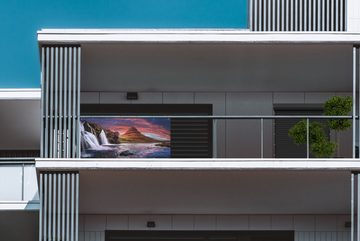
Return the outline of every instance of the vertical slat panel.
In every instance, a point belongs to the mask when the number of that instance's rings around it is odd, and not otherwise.
[[[73,93],[72,92],[73,97],[72,116],[72,131],[73,129],[72,138],[72,156],[73,158],[76,157],[77,147],[76,139],[77,135],[77,127],[76,123],[77,113],[76,115],[77,107],[77,62],[77,49],[75,46],[73,49]]]
[[[294,22],[294,4],[295,0],[291,0],[293,1],[289,1],[290,5],[289,7],[290,11],[289,13],[290,23],[290,30],[288,31],[295,31]]]
[[[331,10],[330,14],[331,18],[331,31],[334,31],[335,20],[334,15],[334,10],[335,0],[331,0]]]
[[[251,16],[250,20],[251,30],[256,31],[344,31],[346,24],[346,18],[345,14],[346,4],[345,0],[250,0],[250,6]]]
[[[311,1],[313,0],[307,0],[307,8],[305,9],[309,9],[307,11],[307,31],[311,31],[312,29],[312,21],[311,23],[312,17],[311,19],[312,15],[312,6]]]
[[[76,186],[75,194],[76,192],[75,207],[75,241],[78,241],[79,231],[78,233],[79,227],[78,229],[79,219],[79,173],[76,173],[76,181],[75,188]]]
[[[48,189],[49,187],[48,194],[49,192],[48,197],[48,233],[47,237],[50,239],[52,236],[52,232],[51,234],[52,228],[52,196],[52,174],[49,174],[48,179]]]
[[[49,146],[50,152],[49,150],[50,154],[49,157],[54,157],[54,131],[53,126],[54,120],[53,116],[54,104],[54,49],[55,48],[51,47],[50,56],[50,100],[49,112],[50,112],[50,135],[49,140],[50,138],[50,148]]]
[[[263,26],[264,26],[263,23],[262,18],[263,20],[263,0],[258,0],[259,12],[258,16],[259,22],[259,31],[264,31]]]
[[[299,8],[299,30],[301,31],[305,30],[303,28],[303,20],[304,22],[303,17],[303,0],[298,0],[300,1]]]
[[[52,220],[52,240],[55,240],[56,238],[56,220],[57,202],[57,175],[55,172],[53,175],[53,200],[52,207],[53,211]]]
[[[74,202],[75,192],[74,181],[75,183],[74,177],[74,173],[72,173],[71,176],[71,226],[70,230],[71,237],[70,241],[74,241],[74,231],[75,212],[74,207],[75,203]]]
[[[44,174],[44,192],[41,194],[40,192],[40,198],[43,198],[44,202],[43,221],[43,235],[45,241],[47,238],[47,213],[48,209],[47,209],[48,191],[48,175]],[[40,233],[39,236],[41,236]]]
[[[285,31],[289,31],[289,8],[290,0],[286,0],[285,3],[285,19],[286,17],[285,24]]]
[[[317,24],[316,29],[317,31],[321,31],[321,8],[322,10],[321,5],[321,0],[317,0],[316,3],[317,1]]]
[[[42,241],[43,239],[42,227],[43,223],[43,204],[44,206],[43,197],[43,175],[44,174],[40,173],[40,182],[39,187],[40,201],[39,218],[39,241]],[[42,51],[43,53],[43,48]],[[43,57],[42,59],[44,59]]]
[[[271,29],[272,31],[276,31],[277,30],[276,27],[276,15],[279,15],[276,12],[276,10],[277,0],[272,0],[272,22]]]
[[[257,31],[258,31],[258,14],[259,16],[258,11],[258,0],[252,0],[250,1],[254,3],[253,5],[254,19],[253,18],[254,25],[254,29],[252,30]]]
[[[62,157],[68,158],[68,127],[69,129],[67,118],[68,120],[68,114],[69,110],[68,105],[68,70],[67,66],[68,60],[68,49],[66,46],[64,49],[64,116],[63,120],[64,126],[64,134],[63,132],[64,138],[64,148],[63,146],[64,152],[64,156]]]
[[[330,31],[331,30],[330,21],[330,1],[332,0],[327,0],[326,13],[327,16],[326,21],[327,22],[326,25],[326,31]]]
[[[80,157],[79,121],[80,105],[81,51],[81,47],[67,46],[47,46],[41,48],[41,64],[42,104],[41,102],[42,115],[41,156],[46,158],[69,157]],[[39,224],[39,241],[60,240],[78,240],[78,226],[78,182],[79,178],[78,174],[60,173],[40,173],[40,201]]]
[[[266,1],[268,2],[267,11],[267,29],[268,31],[272,31],[271,25],[272,21],[271,18],[272,20],[272,3],[273,1],[271,0]]]
[[[41,142],[40,149],[41,147],[40,154],[41,152],[41,157],[44,157],[44,149],[45,151],[44,144],[44,138],[45,132],[44,134],[45,126],[45,110],[44,106],[45,94],[45,88],[46,90],[45,83],[46,83],[45,76],[45,51],[44,47],[41,47],[41,114],[42,112],[41,121]]]
[[[321,9],[322,9],[321,13],[322,17],[321,24],[321,31],[325,31],[326,28],[325,15],[326,10],[325,6],[326,8],[325,4],[325,0],[321,0],[321,5],[322,5]]]
[[[70,208],[70,175],[68,172],[66,175],[66,180],[67,184],[66,189],[67,193],[66,191],[66,241],[70,241]]]
[[[317,20],[318,16],[317,11],[317,2],[320,0],[312,0],[313,6],[313,14],[312,18],[313,24],[313,31],[318,31],[317,26],[318,28],[318,24]]]
[[[49,75],[50,69],[49,71],[50,62],[49,57],[50,59],[50,52],[49,47],[46,47],[46,82],[45,84],[46,92],[45,107],[45,142],[44,149],[45,154],[44,157],[49,157],[49,133],[50,135],[49,126],[49,114],[50,116],[49,109],[49,100],[50,96],[49,79]]]
[[[54,55],[55,60],[54,81],[55,79],[54,88],[54,157],[58,158],[58,145],[59,141],[58,136],[58,63],[58,47],[55,47],[55,57]]]
[[[71,131],[72,129],[71,138],[71,146],[72,150],[71,153],[71,157],[75,157],[75,150],[76,152],[75,143],[75,132],[76,134],[75,121],[76,103],[76,86],[77,86],[75,82],[76,82],[76,49],[74,46],[73,51],[72,68],[73,70],[72,75],[73,73],[72,84],[72,94],[71,92],[72,98],[72,102],[71,111],[72,109],[71,118]]]
[[[58,188],[57,186],[58,193],[57,198],[58,196],[57,203],[58,206],[57,211],[57,234],[56,236],[59,241],[61,240],[61,207],[61,174],[59,173],[57,174],[58,184]]]
[[[59,68],[60,68],[59,73],[59,135],[59,157],[61,158],[65,157],[63,155],[63,119],[64,121],[63,112],[63,82],[64,84],[63,75],[63,47],[60,47],[60,51]]]
[[[316,2],[320,0],[312,0],[312,11],[313,9],[312,14],[312,31],[316,31],[317,29],[317,17]]]
[[[77,130],[76,134],[77,138],[77,158],[80,158],[81,152],[80,141],[81,143],[80,132],[80,94],[81,88],[80,90],[81,84],[81,49],[82,48],[78,47],[78,55],[77,65],[78,63],[77,72],[77,112]]]
[[[276,0],[277,3],[276,6],[277,4],[276,9],[277,9],[276,12],[277,10],[276,15],[276,31],[280,31],[280,25],[281,27],[280,22],[281,10],[280,5],[281,7],[281,0]]]
[[[69,157],[72,157],[72,148],[73,150],[72,136],[73,131],[72,123],[72,119],[73,95],[72,96],[73,91],[72,82],[73,82],[72,75],[73,59],[72,54],[72,47],[69,48],[68,69],[69,67],[68,76],[69,80],[68,85],[69,90],[68,93],[68,103],[69,109],[68,128],[68,147]]]
[[[79,210],[79,173],[59,173],[55,172],[49,173],[44,173],[40,172],[40,201],[39,224],[39,241],[78,241],[79,230],[78,227],[79,222],[78,218]]]
[[[334,11],[335,16],[334,14],[335,20],[335,26],[334,31],[338,31],[340,30],[339,27],[339,9],[340,11],[339,6],[339,0],[335,0],[335,13]]]
[[[254,21],[253,6],[253,2],[255,1],[251,0],[249,2],[249,27],[252,31],[254,28],[253,21]]]
[[[295,20],[294,24],[295,26],[294,31],[299,31],[299,11],[298,13],[299,7],[299,0],[295,0],[294,15]]]
[[[281,20],[282,24],[281,27],[281,31],[285,31],[285,0],[281,0]]]
[[[303,0],[304,2],[303,11],[304,9],[304,31],[308,31],[308,3],[307,5],[308,0]]]
[[[339,25],[340,31],[344,31],[344,20],[343,22],[344,16],[343,14],[344,10],[344,6],[343,2],[344,4],[343,0],[340,0],[339,13]]]
[[[65,173],[63,173],[61,174],[62,180],[62,216],[61,214],[62,218],[61,227],[62,227],[61,232],[61,240],[65,240],[65,216],[66,212],[65,207],[65,198],[66,190],[65,186],[66,182],[66,177]]]

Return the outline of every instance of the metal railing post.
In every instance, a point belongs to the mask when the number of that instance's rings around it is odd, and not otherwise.
[[[213,121],[213,158],[217,158],[217,121],[215,118]]]
[[[309,133],[309,118],[307,118],[306,121],[306,144],[307,154],[307,158],[311,157],[310,156],[309,149],[310,149],[309,147],[310,143],[308,142],[310,142]]]
[[[351,241],[354,241],[354,215],[355,217],[354,208],[354,186],[355,188],[354,181],[354,175],[352,172],[351,177]]]
[[[262,118],[261,117],[260,121],[261,139],[261,158],[264,158],[264,119]]]
[[[25,192],[24,188],[25,190],[25,178],[24,174],[25,176],[24,170],[25,172],[25,165],[26,164],[22,163],[22,200],[23,202],[25,198],[24,196]]]
[[[352,88],[353,88],[352,98],[353,104],[352,116],[353,122],[352,120],[353,128],[352,153],[352,157],[355,158],[356,156],[356,147],[355,149],[356,141],[356,95],[357,69],[357,57],[358,49],[355,45],[353,48],[353,84]]]

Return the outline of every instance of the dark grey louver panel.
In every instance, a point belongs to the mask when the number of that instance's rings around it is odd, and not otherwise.
[[[81,49],[77,46],[44,46],[41,48],[42,98],[42,113],[43,117],[42,122],[41,149],[41,157],[46,158],[71,158],[80,156],[79,147],[79,135],[78,133],[79,127],[78,123],[80,110],[80,71]]]
[[[253,31],[346,31],[346,0],[250,0],[250,29]]]
[[[40,157],[40,151],[38,150],[0,150],[0,156],[1,158],[8,157]]]
[[[65,240],[70,241],[78,241],[78,213],[79,205],[78,207],[79,199],[79,173],[75,172],[40,172],[40,201],[39,224],[39,241],[61,241]]]
[[[171,156],[174,158],[207,158],[212,157],[212,120],[202,119],[171,119]]]

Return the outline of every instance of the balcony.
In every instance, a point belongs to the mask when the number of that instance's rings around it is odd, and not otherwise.
[[[121,30],[41,30],[38,37],[41,47],[43,79],[43,117],[42,156],[47,158],[37,160],[38,166],[47,165],[50,169],[57,159],[57,167],[64,163],[63,169],[71,162],[75,165],[101,166],[107,165],[135,165],[143,161],[145,166],[162,165],[169,162],[169,169],[177,163],[215,163],[230,164],[264,162],[274,167],[281,161],[294,164],[300,161],[305,165],[310,162],[327,163],[346,165],[347,160],[351,164],[356,156],[357,130],[356,125],[358,76],[353,77],[353,67],[357,60],[358,50],[353,44],[359,42],[357,34],[341,33],[257,33],[234,31],[157,30],[153,31]],[[81,158],[81,118],[138,118],[167,118],[171,121],[201,120],[208,131],[201,136],[189,136],[187,153],[181,153],[180,146],[172,146],[172,155],[167,158],[152,159],[130,158],[124,155],[114,159],[96,154],[89,159]],[[325,136],[338,148],[333,154],[320,158],[312,153],[311,126],[313,122],[327,123],[327,119],[348,119],[354,128],[341,132],[326,130]],[[351,96],[356,107],[344,116],[323,116],[321,110],[325,101],[334,96]],[[306,123],[305,142],[296,149],[288,135],[289,128],[301,119]],[[126,98],[130,92],[136,92],[137,99]],[[175,138],[183,133],[174,133],[173,145],[179,142]],[[77,45],[51,45],[65,42]],[[195,139],[202,140],[196,145]]]
[[[0,158],[0,210],[4,211],[17,210],[39,210],[39,201],[36,171],[35,166],[35,162],[33,158]]]

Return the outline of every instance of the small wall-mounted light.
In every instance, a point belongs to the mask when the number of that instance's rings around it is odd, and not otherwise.
[[[347,228],[351,228],[351,221],[347,221],[344,223],[344,227]]]
[[[136,92],[127,92],[126,96],[127,100],[138,100],[138,93]]]
[[[155,228],[156,226],[156,225],[155,221],[147,221],[147,227],[150,228]]]

